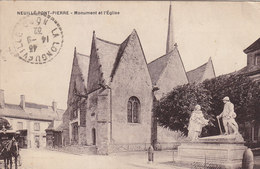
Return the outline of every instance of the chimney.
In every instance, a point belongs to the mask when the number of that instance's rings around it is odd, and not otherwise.
[[[25,95],[20,95],[20,105],[23,110],[25,107]]]
[[[56,112],[57,110],[57,102],[55,101],[53,101],[52,104],[53,111]]]
[[[4,90],[0,89],[0,108],[4,108],[5,106],[4,94]]]

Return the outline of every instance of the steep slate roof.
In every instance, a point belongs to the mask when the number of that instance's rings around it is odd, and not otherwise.
[[[206,69],[207,63],[206,63],[202,65],[197,68],[187,72],[187,76],[188,76],[189,83],[194,83],[201,82],[203,76]]]
[[[111,78],[113,78],[114,75],[119,64],[121,58],[127,45],[129,41],[130,37],[130,36],[133,34],[129,35],[127,39],[121,44],[117,54],[117,56],[114,64],[113,67],[111,74]]]
[[[108,84],[110,81],[110,76],[114,66],[120,46],[121,45],[117,44],[107,41],[104,40],[99,38],[96,38],[95,43],[96,41],[97,56],[98,54],[99,63],[101,66],[101,71],[103,74],[103,79],[105,80],[105,84]]]
[[[181,57],[178,50],[177,46],[175,46],[173,50],[170,52],[156,59],[148,64],[148,69],[151,77],[152,83],[153,85],[157,85],[156,84],[160,78],[162,74],[167,66],[168,62],[171,56],[173,60],[172,63],[173,65],[174,63],[174,72],[180,72],[185,71],[184,76],[180,77],[182,78],[181,82],[184,78],[184,81],[187,81],[187,77],[184,66],[182,62]],[[179,79],[172,79],[175,80],[181,80]],[[179,64],[180,63],[182,64]]]
[[[154,85],[156,85],[156,82],[159,80],[160,76],[165,68],[167,64],[169,57],[170,53],[167,54],[162,56],[154,60],[148,64],[148,68],[151,78],[153,86]]]
[[[211,58],[209,58],[208,62],[202,65],[197,68],[187,72],[187,76],[188,76],[189,83],[199,83],[205,80],[206,79],[212,78],[216,77],[215,74],[214,68]],[[210,77],[209,78],[209,74],[206,73],[210,73],[208,72],[211,71]]]
[[[76,54],[76,55],[78,63],[77,63],[79,67],[80,71],[82,75],[83,81],[84,79],[84,85],[86,89],[87,87],[87,80],[88,72],[89,60],[89,56],[83,54],[77,53]]]
[[[74,94],[73,92],[76,90],[78,94],[80,94],[84,95],[86,90],[87,90],[88,72],[89,68],[89,60],[90,60],[89,56],[82,54],[77,52],[75,47],[74,51],[74,55],[72,67],[70,81],[69,86],[69,90],[68,95],[67,104],[70,104],[72,100],[72,98]]]
[[[26,119],[42,120],[47,121],[57,120],[61,120],[64,110],[59,109],[58,108],[56,112],[53,111],[52,106],[43,105],[32,103],[26,102],[25,105],[25,109],[22,109],[20,105],[10,104],[6,103],[4,108],[0,108],[0,116],[17,118]]]
[[[93,39],[95,43],[96,50],[99,64],[100,64],[100,69],[102,73],[102,77],[105,82],[103,83],[107,84],[112,81],[112,79],[114,75],[115,74],[121,59],[125,51],[126,46],[128,45],[134,35],[138,37],[136,30],[133,30],[131,34],[120,44],[118,44],[108,41],[98,38],[97,38],[94,33]]]
[[[259,50],[260,48],[260,38],[258,39],[248,47],[244,50],[244,54],[245,52],[246,54],[256,50]]]

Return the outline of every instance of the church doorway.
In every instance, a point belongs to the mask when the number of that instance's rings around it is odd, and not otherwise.
[[[72,143],[73,144],[78,144],[78,138],[79,140],[78,131],[78,122],[73,123],[71,124],[72,128],[72,141],[71,139]]]
[[[92,130],[92,140],[93,138],[92,142],[93,140],[93,145],[96,145],[96,131],[94,127]]]

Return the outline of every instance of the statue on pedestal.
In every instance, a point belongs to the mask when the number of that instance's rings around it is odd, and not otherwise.
[[[223,111],[219,116],[218,114],[217,119],[221,118],[222,116],[223,126],[224,124],[225,133],[223,134],[227,135],[232,133],[235,134],[239,134],[238,129],[238,125],[235,120],[236,116],[236,113],[234,111],[234,105],[230,102],[229,97],[227,97],[227,96],[223,98],[223,101],[225,105],[224,106]],[[233,131],[233,133],[230,129],[230,127]]]
[[[192,141],[193,141],[197,140],[200,134],[201,134],[202,128],[203,127],[207,125],[209,120],[207,120],[205,119],[201,110],[201,106],[196,104],[195,109],[192,113],[189,121],[188,131],[189,129],[188,136],[191,140]]]

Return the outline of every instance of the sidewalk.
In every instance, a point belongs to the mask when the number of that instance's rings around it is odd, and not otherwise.
[[[191,168],[187,166],[189,165],[184,166],[182,165],[178,165],[173,163],[173,152],[172,150],[170,151],[155,151],[154,154],[154,162],[152,163],[148,163],[148,157],[147,152],[133,152],[115,153],[110,155],[110,156],[115,158],[121,162],[128,165],[131,169],[131,165],[134,168],[138,168],[157,169],[189,169]],[[260,156],[255,156],[254,159],[254,169],[260,169]],[[176,150],[174,153],[174,156],[178,155],[177,154]]]
[[[154,154],[154,162],[152,163],[148,163],[148,156],[147,152],[123,152],[111,154],[110,156],[115,158],[126,164],[131,168],[131,166],[136,168],[136,167],[140,168],[157,169],[189,169],[186,167],[173,165],[173,152],[172,150],[170,151],[155,151]]]

